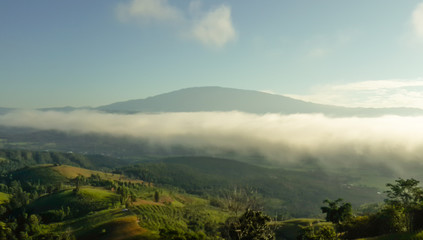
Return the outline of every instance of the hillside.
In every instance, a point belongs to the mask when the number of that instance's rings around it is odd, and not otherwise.
[[[168,158],[158,161],[138,164],[133,166],[120,168],[123,173],[133,178],[139,178],[157,184],[181,188],[189,193],[203,195],[223,196],[237,188],[256,191],[262,198],[265,211],[273,215],[278,214],[287,216],[306,217],[319,215],[319,207],[324,199],[330,199],[341,197],[352,202],[355,207],[359,207],[361,204],[382,201],[384,196],[377,195],[378,189],[354,184],[357,179],[339,174],[325,172],[318,169],[312,169],[303,171],[274,168],[265,168],[232,160],[206,157],[179,157],[175,158]]]
[[[78,154],[70,152],[65,153],[53,151],[42,151],[20,150],[0,149],[0,172],[13,171],[25,167],[42,164],[70,165],[71,166],[80,167],[89,169],[106,170],[110,170],[120,166],[124,166],[131,163],[135,163],[136,161],[125,159],[117,159],[112,157],[101,155],[94,155]]]
[[[327,198],[332,199],[339,197],[350,200],[356,208],[365,203],[377,202],[383,200],[383,196],[376,194],[384,189],[374,188],[376,182],[388,182],[390,178],[368,169],[366,171],[358,170],[354,172],[350,171],[348,177],[339,172],[326,172],[316,167],[310,166],[306,168],[291,169],[262,167],[228,159],[205,157],[174,157],[140,163],[123,168],[119,159],[94,156],[95,161],[91,157],[70,153],[36,152],[17,150],[3,150],[3,166],[6,166],[14,162],[15,168],[40,164],[45,164],[34,168],[28,167],[19,169],[13,173],[13,179],[50,184],[54,185],[58,182],[68,181],[78,176],[88,178],[93,175],[99,175],[102,179],[143,184],[145,180],[149,183],[178,188],[192,194],[203,196],[223,196],[237,188],[248,189],[255,191],[263,198],[263,204],[267,212],[273,215],[306,217],[319,215],[319,208],[321,201]],[[105,173],[94,169],[99,169],[103,168],[102,158],[110,161],[110,167],[117,168],[114,172]],[[92,170],[81,168],[89,166]],[[8,171],[7,167],[2,171]],[[364,171],[368,175],[363,175]]]
[[[180,234],[188,234],[196,239],[216,239],[207,237],[217,235],[218,224],[222,224],[229,215],[225,210],[211,206],[208,200],[200,197],[161,187],[156,187],[151,184],[146,184],[142,181],[131,180],[120,175],[96,171],[63,165],[35,165],[10,172],[7,176],[0,179],[6,185],[2,185],[2,189],[11,192],[11,203],[6,207],[14,210],[8,211],[6,216],[21,219],[20,214],[25,212],[32,222],[27,224],[42,224],[42,229],[34,230],[28,230],[27,234],[33,235],[37,239],[50,239],[55,236],[73,235],[80,239],[159,239],[162,231],[169,229],[168,235],[176,228]],[[2,193],[3,204],[7,204],[8,194]],[[0,213],[0,217],[4,217],[4,213]],[[76,174],[79,180],[73,178]]]
[[[111,112],[126,113],[147,112],[145,113],[166,112],[189,112],[212,111],[237,111],[260,114],[269,113],[294,114],[299,113],[319,113],[331,116],[366,116],[368,117],[386,115],[423,115],[423,110],[419,109],[407,108],[349,108],[318,104],[303,101],[283,96],[256,91],[217,87],[199,87],[183,89],[147,98],[114,103],[96,108],[98,110]]]
[[[5,114],[9,112],[14,110],[15,109],[9,108],[0,107],[0,114]]]
[[[174,157],[117,168],[112,172],[105,172],[60,164],[34,164],[15,170],[4,172],[0,179],[1,205],[0,222],[11,240],[13,236],[30,237],[34,239],[71,239],[71,235],[79,239],[219,239],[229,239],[229,230],[248,206],[270,216],[267,224],[278,240],[295,240],[301,233],[318,234],[324,231],[337,231],[345,235],[347,239],[368,236],[381,236],[372,239],[420,239],[422,232],[404,233],[404,215],[399,215],[386,203],[381,205],[382,199],[387,197],[376,193],[378,189],[355,184],[354,182],[366,183],[365,179],[345,177],[338,173],[324,172],[315,167],[304,169],[289,169],[267,168],[227,159],[206,157]],[[352,204],[357,215],[350,215],[350,219],[345,222],[331,223],[324,220],[320,210],[323,199],[336,199],[341,197]],[[8,151],[1,162],[10,162],[9,156],[14,156],[16,161],[31,163],[31,157],[37,153]],[[415,223],[416,229],[423,229],[422,221],[423,213],[417,208]],[[314,216],[314,218],[293,218],[301,216]],[[378,204],[367,204],[358,209],[361,204],[372,202]]]

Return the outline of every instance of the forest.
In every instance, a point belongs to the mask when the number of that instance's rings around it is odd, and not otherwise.
[[[363,192],[354,188],[345,196],[336,196],[340,191],[333,193],[329,182],[343,182],[341,178],[335,178],[322,172],[312,171],[302,174],[285,169],[268,169],[235,161],[204,157],[177,157],[145,162],[118,161],[108,156],[41,151],[17,150],[0,150],[0,202],[0,239],[363,239],[377,237],[371,239],[420,239],[423,235],[423,190],[415,178],[404,179],[400,178],[386,184],[384,193],[375,201],[357,201],[361,195],[347,198]],[[321,179],[314,185],[309,185],[316,179]],[[219,168],[224,161],[226,168]],[[261,176],[270,176],[271,181]],[[311,191],[310,195],[300,192]],[[317,188],[326,184],[326,188]],[[283,190],[274,191],[277,187]]]

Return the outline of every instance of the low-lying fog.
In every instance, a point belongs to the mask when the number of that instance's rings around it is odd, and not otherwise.
[[[295,162],[307,158],[317,159],[324,164],[336,164],[365,162],[375,164],[384,163],[396,169],[400,168],[403,163],[420,163],[423,158],[423,117],[410,117],[388,116],[373,118],[333,118],[318,114],[302,114],[288,115],[272,114],[258,115],[239,112],[206,112],[184,113],[137,114],[130,115],[114,114],[84,110],[71,112],[39,111],[17,111],[0,116],[0,125],[14,127],[28,127],[43,130],[55,130],[73,134],[95,133],[123,137],[128,136],[141,139],[148,139],[150,143],[164,146],[181,145],[189,148],[211,150],[233,151],[246,155],[259,154],[274,162]]]

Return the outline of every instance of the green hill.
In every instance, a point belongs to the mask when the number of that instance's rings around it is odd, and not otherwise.
[[[39,198],[27,206],[27,207],[31,213],[38,214],[46,221],[55,221],[62,220],[66,216],[62,216],[60,210],[63,210],[64,212],[72,217],[82,216],[91,212],[111,208],[120,205],[119,196],[112,192],[100,188],[86,187],[82,187],[77,193],[70,189],[68,190],[64,190],[51,194]],[[66,211],[70,211],[72,213],[66,213]]]
[[[21,183],[28,182],[44,184],[55,184],[63,182],[67,182],[68,180],[66,177],[57,172],[53,170],[53,165],[37,165],[39,166],[25,167],[23,168],[15,171],[10,174],[13,179],[21,181]]]
[[[112,157],[100,155],[87,155],[68,152],[67,153],[52,151],[41,151],[0,149],[0,172],[6,172],[16,170],[25,167],[43,164],[67,165],[98,170],[108,170],[127,165],[134,162],[133,160],[123,159],[117,159]]]
[[[78,167],[85,162],[75,159],[85,159],[82,155],[55,153],[43,155],[61,159],[60,163],[51,163],[37,164],[36,157],[41,152],[21,151],[4,151],[1,163],[14,162],[17,166],[30,163],[35,164],[4,173],[1,179],[3,192],[11,193],[0,195],[4,204],[2,220],[8,226],[18,225],[16,234],[25,229],[26,233],[35,236],[46,237],[48,233],[59,236],[69,234],[81,239],[159,239],[161,234],[175,233],[188,235],[196,239],[213,239],[220,234],[227,221],[241,215],[244,209],[236,210],[231,208],[232,200],[242,197],[241,202],[247,199],[253,207],[263,206],[265,211],[273,218],[272,225],[276,231],[277,239],[295,239],[302,227],[312,225],[316,227],[327,225],[322,219],[320,208],[324,199],[336,199],[341,197],[358,208],[362,203],[381,202],[384,196],[377,194],[378,189],[354,184],[367,181],[363,176],[372,176],[366,179],[375,179],[370,170],[357,177],[346,177],[336,172],[326,172],[314,166],[307,168],[267,168],[227,159],[207,157],[175,157],[141,163],[124,167],[120,167],[111,172],[106,172]],[[37,232],[25,227],[25,221],[33,221],[35,215],[40,217],[41,230]],[[408,236],[419,240],[420,234],[389,234],[376,239],[404,239]],[[294,217],[315,217],[320,219],[291,219]],[[7,222],[9,217],[17,219],[16,222]],[[61,164],[66,161],[72,162],[73,166]]]
[[[242,188],[256,192],[263,197],[264,208],[270,215],[282,214],[299,217],[319,216],[320,205],[324,199],[335,199],[340,197],[351,201],[353,205],[357,207],[365,203],[382,201],[383,197],[377,193],[378,189],[352,184],[354,179],[338,174],[329,173],[316,169],[301,171],[265,168],[232,160],[206,157],[179,157],[175,158],[169,158],[156,162],[144,163],[118,169],[132,178],[138,178],[149,182],[181,188],[190,193],[203,195],[222,195],[237,188]]]

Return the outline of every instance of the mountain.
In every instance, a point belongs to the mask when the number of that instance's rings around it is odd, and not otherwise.
[[[56,107],[44,108],[40,108],[36,110],[43,111],[50,111],[65,112],[69,112],[77,110],[89,110],[92,108],[88,107],[78,107],[67,106],[63,107]]]
[[[76,107],[67,106],[63,107],[57,107],[43,108],[39,108],[35,110],[44,111],[48,111],[65,112],[69,112],[77,110],[89,110],[92,108],[88,107]],[[0,107],[0,115],[5,114],[6,114],[13,111],[21,110],[23,109],[12,108],[8,108]]]
[[[211,111],[238,111],[257,114],[274,113],[288,114],[305,113],[320,113],[331,116],[362,116],[369,117],[385,115],[423,115],[423,110],[414,108],[351,108],[319,104],[311,103],[283,96],[256,91],[217,87],[196,87],[183,89],[143,99],[124,101],[98,107],[97,110],[110,112],[127,113],[148,112],[146,113],[167,112],[188,112]]]
[[[0,107],[0,115],[3,114],[5,114],[14,110],[16,109],[10,108],[6,108]]]

